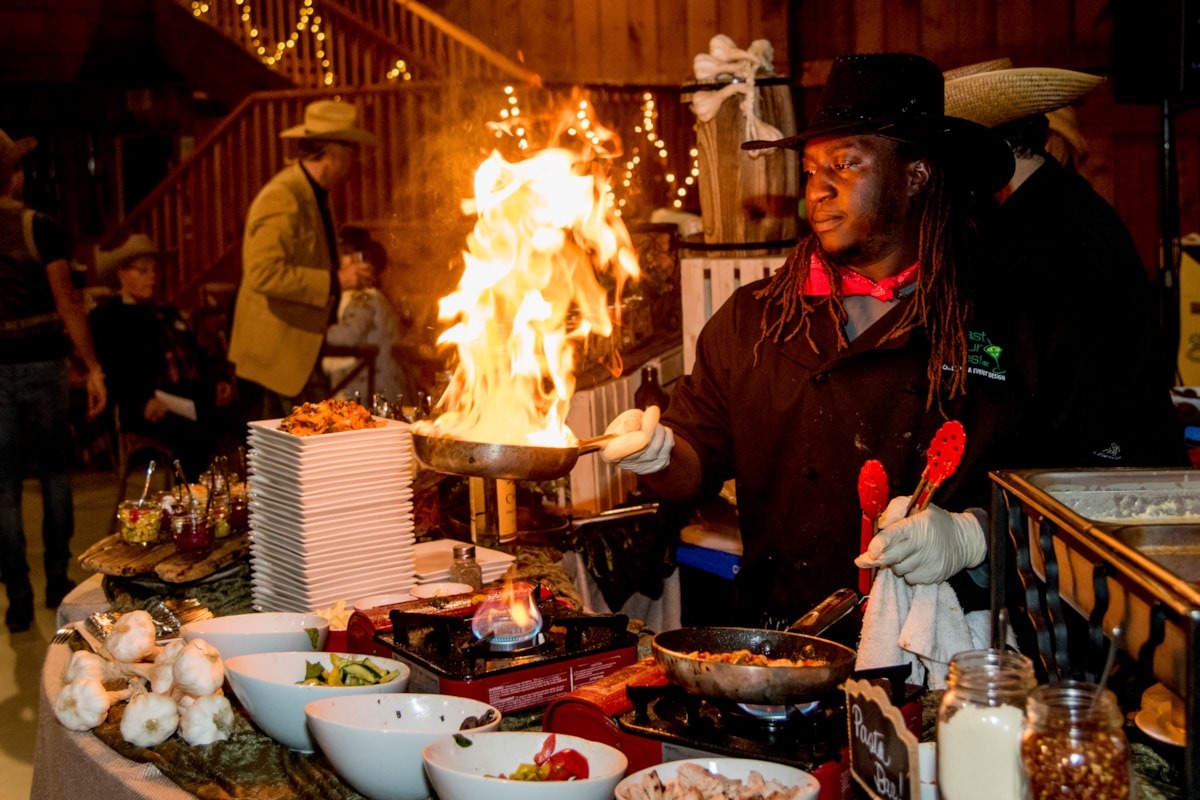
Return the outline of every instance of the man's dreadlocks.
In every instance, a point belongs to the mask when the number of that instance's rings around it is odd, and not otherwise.
[[[947,184],[945,173],[933,162],[920,222],[918,252],[919,267],[917,285],[900,320],[880,341],[887,341],[923,327],[932,346],[926,373],[930,383],[926,407],[965,393],[967,346],[966,326],[971,304],[960,288],[959,260],[968,226],[962,202]],[[831,292],[827,309],[837,324],[839,349],[849,346],[844,331],[847,315],[843,306],[839,280],[821,252],[816,236],[809,235],[792,253],[785,264],[755,296],[767,301],[761,323],[761,335],[754,349],[756,364],[761,345],[768,340],[778,343],[789,341],[802,331],[815,351],[817,346],[811,335],[811,315],[817,309],[802,292],[815,253],[819,265],[828,273]],[[953,365],[953,371],[943,371],[943,364]]]

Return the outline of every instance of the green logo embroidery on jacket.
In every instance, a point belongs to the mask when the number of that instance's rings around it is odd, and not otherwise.
[[[968,331],[968,341],[967,364],[968,372],[995,380],[1006,380],[1006,371],[1001,366],[1002,347],[993,343],[987,333],[983,331]]]

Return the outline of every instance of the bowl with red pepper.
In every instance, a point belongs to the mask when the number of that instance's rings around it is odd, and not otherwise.
[[[425,770],[439,800],[476,800],[481,797],[498,800],[609,800],[629,765],[626,756],[614,747],[575,736],[528,731],[496,731],[471,735],[458,733],[431,743],[422,751]]]

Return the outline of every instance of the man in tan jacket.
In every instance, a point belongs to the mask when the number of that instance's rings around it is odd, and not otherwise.
[[[228,358],[235,366],[241,410],[246,421],[286,416],[297,403],[324,400],[330,393],[329,381],[320,368],[319,355],[340,291],[354,288],[370,278],[363,264],[339,263],[334,219],[328,203],[328,192],[345,179],[357,160],[360,146],[375,144],[376,137],[358,126],[355,106],[337,101],[317,101],[306,107],[304,123],[281,132],[281,138],[297,139],[301,156],[273,177],[256,196],[248,212],[243,242],[243,275],[236,300]]]

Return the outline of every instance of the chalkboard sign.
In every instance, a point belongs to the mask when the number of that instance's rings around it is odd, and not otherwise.
[[[869,682],[850,679],[845,684],[846,704],[852,775],[871,797],[880,800],[920,800],[920,782],[917,738],[907,729],[901,712],[892,704],[883,688]]]

